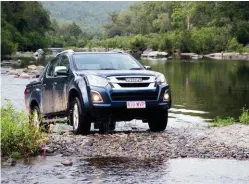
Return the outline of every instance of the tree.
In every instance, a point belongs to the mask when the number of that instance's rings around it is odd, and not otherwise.
[[[43,8],[40,2],[32,2],[28,1],[24,2],[10,1],[6,1],[1,3],[1,8],[2,12],[1,17],[1,26],[3,30],[1,34],[2,40],[1,49],[2,47],[2,55],[10,54],[18,49],[23,51],[30,50],[35,50],[38,48],[42,48],[48,46],[48,41],[45,37],[46,32],[51,29],[51,24],[49,15],[48,11]]]

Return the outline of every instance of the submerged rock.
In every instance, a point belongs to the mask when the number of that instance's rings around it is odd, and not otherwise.
[[[72,166],[73,165],[73,161],[70,159],[63,159],[63,161],[62,159],[60,163],[65,166]]]

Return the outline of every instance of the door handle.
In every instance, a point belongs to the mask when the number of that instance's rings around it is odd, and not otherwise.
[[[54,82],[51,84],[56,85],[57,85],[57,82]]]

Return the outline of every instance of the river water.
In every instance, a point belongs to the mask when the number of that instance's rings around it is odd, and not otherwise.
[[[182,184],[189,183],[202,183],[206,184],[213,183],[240,184],[245,184],[249,183],[249,161],[243,161],[229,160],[223,159],[209,160],[195,159],[171,159],[161,162],[149,163],[137,160],[121,159],[110,158],[101,160],[97,159],[86,160],[86,158],[74,158],[74,165],[70,167],[59,166],[60,157],[48,157],[44,160],[40,158],[36,158],[34,164],[28,164],[18,163],[16,167],[12,167],[2,168],[2,183],[108,183],[178,183]],[[161,60],[140,60],[145,65],[150,65],[153,70],[163,73],[166,77],[171,87],[173,98],[173,106],[169,113],[169,125],[168,129],[200,125],[205,125],[217,116],[231,116],[238,118],[241,108],[245,106],[249,106],[249,61],[226,61],[204,60],[169,60],[165,61]],[[19,79],[5,74],[5,69],[1,68],[1,104],[5,104],[9,99],[17,109],[25,109],[23,96],[23,92],[26,84],[31,81],[27,79]],[[118,130],[124,131],[132,129],[134,127],[141,131],[148,130],[148,125],[137,121],[119,123]]]

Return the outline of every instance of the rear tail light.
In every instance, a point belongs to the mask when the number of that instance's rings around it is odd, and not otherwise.
[[[25,89],[24,92],[25,96],[27,93],[30,93],[30,89]]]

